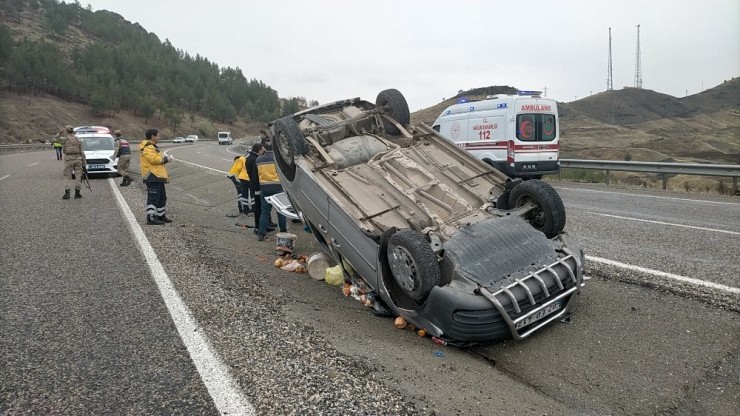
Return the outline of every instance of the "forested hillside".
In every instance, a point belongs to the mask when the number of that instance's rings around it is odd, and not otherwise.
[[[165,120],[175,131],[185,116],[191,119],[196,114],[221,123],[232,123],[241,118],[245,123],[271,120],[283,114],[296,111],[308,103],[301,97],[281,101],[276,91],[261,81],[247,78],[239,68],[221,67],[200,55],[192,56],[176,48],[166,40],[162,42],[157,36],[111,12],[86,9],[77,2],[67,4],[52,0],[0,0],[0,81],[6,90],[31,95],[49,94],[91,107],[95,115],[107,116],[120,111],[130,112],[146,120],[156,115]]]

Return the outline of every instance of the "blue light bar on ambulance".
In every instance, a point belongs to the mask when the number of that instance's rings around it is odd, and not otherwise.
[[[468,102],[468,98],[466,97],[462,97],[457,100],[458,105],[460,103],[464,103]]]
[[[517,95],[524,96],[535,96],[539,97],[542,93],[542,91],[517,91]]]

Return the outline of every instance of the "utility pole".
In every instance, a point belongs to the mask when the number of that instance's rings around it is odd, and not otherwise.
[[[613,90],[613,83],[612,60],[612,44],[611,33],[611,29],[609,26],[609,33],[608,56],[608,68],[607,87],[607,91]]]
[[[635,73],[634,88],[642,88],[642,84],[643,82],[642,78],[641,65],[640,40],[640,26],[638,23],[637,28],[637,35],[636,54]]]

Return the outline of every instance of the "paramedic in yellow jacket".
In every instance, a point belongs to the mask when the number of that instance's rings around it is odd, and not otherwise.
[[[157,129],[150,129],[145,132],[146,139],[141,142],[139,148],[139,156],[141,167],[141,175],[147,188],[147,195],[146,216],[148,225],[159,225],[172,222],[166,215],[166,196],[165,185],[169,180],[169,178],[165,164],[172,161],[174,157],[164,155],[157,146],[159,138],[159,133]]]
[[[234,184],[237,190],[238,199],[237,200],[239,213],[246,215],[252,211],[254,203],[254,197],[251,191],[250,182],[250,177],[246,168],[246,156],[236,156],[227,176]]]
[[[258,241],[264,241],[266,237],[272,206],[266,200],[267,197],[283,192],[277,172],[273,151],[270,142],[266,142],[264,145],[265,152],[256,159],[256,163],[260,186],[261,208],[261,215],[259,224],[258,237]],[[278,224],[280,232],[286,232],[286,218],[278,212]]]

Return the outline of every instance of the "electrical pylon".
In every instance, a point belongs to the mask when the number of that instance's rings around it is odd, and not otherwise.
[[[609,39],[608,62],[608,70],[607,87],[607,91],[609,91],[613,90],[613,82],[612,59],[612,45],[611,32],[611,28],[609,28]]]
[[[635,73],[634,88],[642,88],[642,84],[643,82],[642,78],[641,63],[640,40],[640,26],[638,23],[637,28],[637,35],[636,54]]]

